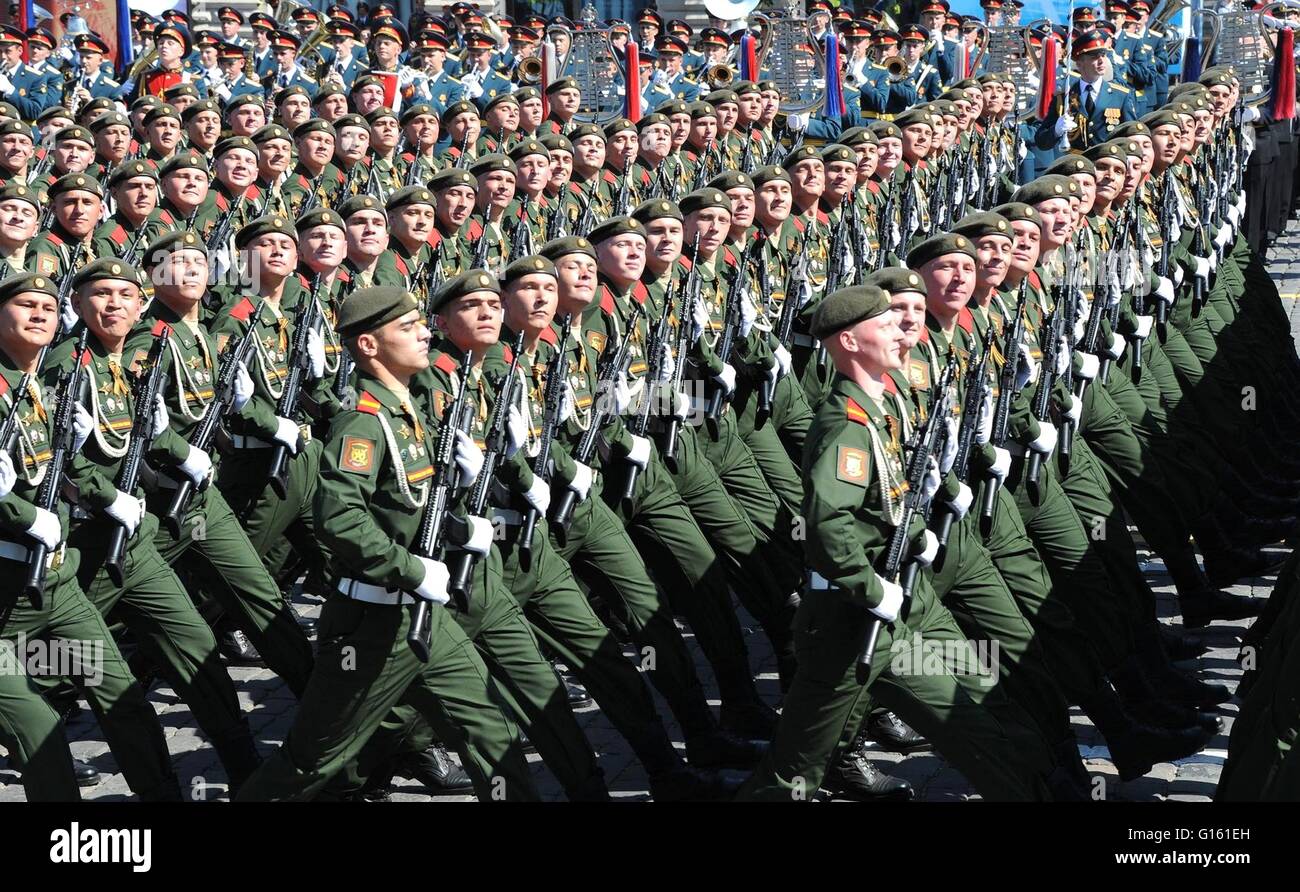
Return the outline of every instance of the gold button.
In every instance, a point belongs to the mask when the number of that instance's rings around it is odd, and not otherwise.
[[[122,270],[121,266],[115,263],[110,266],[110,272],[113,274],[120,274]]]

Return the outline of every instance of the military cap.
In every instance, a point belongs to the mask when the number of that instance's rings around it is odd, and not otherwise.
[[[724,103],[738,104],[738,96],[733,90],[724,88],[711,92],[705,97],[705,101],[710,105],[714,107]]]
[[[295,139],[301,138],[315,132],[319,132],[326,133],[332,136],[336,136],[336,131],[333,125],[329,122],[320,118],[312,118],[296,126],[293,131],[293,135]]]
[[[731,203],[729,197],[718,188],[707,187],[687,194],[680,200],[679,205],[683,215],[688,215],[697,211],[713,208],[720,208],[730,213],[731,209]]]
[[[791,170],[801,162],[809,160],[821,160],[819,152],[815,147],[808,145],[804,145],[789,154],[783,162],[783,166],[787,171]]]
[[[17,119],[19,116],[17,109],[11,102],[0,101],[0,117]]]
[[[355,93],[368,86],[378,86],[382,88],[385,84],[372,74],[363,74],[355,79],[351,87],[350,92]]]
[[[232,136],[221,140],[217,143],[213,150],[213,157],[218,158],[232,150],[239,149],[243,149],[252,153],[256,154],[256,145],[253,140],[245,136]]]
[[[115,168],[107,181],[107,186],[111,188],[136,178],[145,177],[157,182],[158,176],[152,167],[146,162],[138,160],[121,163]]]
[[[259,237],[268,234],[278,234],[285,235],[296,241],[297,233],[292,223],[287,217],[279,215],[267,215],[251,221],[237,231],[235,239],[236,249],[242,249],[246,247]]]
[[[333,126],[336,134],[346,127],[354,127],[370,132],[370,127],[364,117],[355,113],[349,113],[340,117],[333,122]]]
[[[31,204],[39,210],[42,205],[42,201],[38,193],[32,188],[20,182],[11,182],[0,188],[0,202],[11,200],[20,200]]]
[[[1141,121],[1151,132],[1163,126],[1174,126],[1180,129],[1182,125],[1177,116],[1173,111],[1166,109],[1160,109],[1141,117]]]
[[[561,134],[549,133],[538,138],[538,140],[549,152],[562,151],[567,152],[572,155],[574,152],[574,148],[570,140]]]
[[[35,122],[39,125],[58,117],[68,118],[72,117],[71,111],[66,107],[61,105],[56,105],[44,110],[35,118]],[[109,107],[113,107],[113,103],[109,100]]]
[[[1032,222],[1036,225],[1041,223],[1041,216],[1035,207],[1030,204],[1020,201],[1010,201],[997,206],[992,212],[998,214],[1011,223],[1018,221]]]
[[[1230,72],[1222,69],[1211,68],[1203,72],[1198,82],[1207,88],[1215,86],[1223,86],[1231,88],[1235,80]]]
[[[979,85],[983,86],[1002,82],[1000,74],[993,72],[987,72],[977,76],[975,79]]]
[[[1167,96],[1167,100],[1182,99],[1188,96],[1197,96],[1204,97],[1208,91],[1205,85],[1198,82],[1183,82],[1170,87]]]
[[[120,112],[110,112],[101,115],[90,122],[90,129],[91,133],[98,133],[106,127],[111,127],[115,125],[126,127],[126,129],[130,129],[131,123],[131,119]]]
[[[234,110],[245,105],[256,105],[260,107],[265,107],[261,93],[249,93],[233,97],[225,105],[223,114],[228,115]]]
[[[496,171],[507,171],[513,174],[517,174],[517,169],[513,160],[504,154],[493,153],[479,157],[472,162],[468,171],[476,177]]]
[[[437,111],[430,105],[426,103],[417,103],[406,108],[401,114],[399,118],[399,123],[404,126],[417,117],[421,115],[427,115],[433,117],[438,117]]]
[[[382,202],[372,196],[365,194],[351,196],[337,208],[338,213],[345,221],[357,213],[364,211],[374,211],[386,216],[386,211]]]
[[[432,176],[428,182],[429,189],[437,193],[456,186],[464,186],[476,191],[478,187],[477,179],[470,171],[456,168],[440,170]]]
[[[381,106],[365,115],[365,120],[372,128],[378,121],[388,118],[401,121],[393,110],[386,106]],[[432,109],[429,113],[433,114]]]
[[[394,192],[387,200],[386,207],[389,212],[405,206],[417,204],[423,204],[431,207],[435,206],[435,196],[429,187],[417,184],[403,187]]]
[[[169,104],[164,103],[154,107],[145,113],[143,120],[143,124],[148,125],[159,119],[166,118],[172,118],[177,120],[181,120],[181,116],[174,107]]]
[[[941,97],[929,103],[933,115],[936,113],[944,117],[957,117],[958,113],[954,102],[950,100]]]
[[[259,146],[267,142],[274,140],[280,140],[291,141],[291,136],[288,130],[281,125],[277,124],[269,124],[260,128],[253,133],[251,138],[254,143]]]
[[[628,233],[639,235],[644,237],[645,233],[644,228],[640,222],[632,217],[626,216],[614,216],[604,221],[593,229],[588,235],[588,239],[594,244],[598,244],[616,236]]]
[[[644,226],[657,219],[669,218],[681,221],[683,217],[682,211],[675,202],[665,199],[651,199],[643,202],[633,211],[632,217]]]
[[[520,162],[525,158],[534,155],[539,155],[543,157],[549,157],[546,147],[539,141],[535,139],[527,139],[518,143],[510,149],[508,156],[510,160],[516,163]]]
[[[328,82],[320,87],[312,98],[312,105],[315,106],[324,99],[334,96],[346,96],[347,94],[345,90],[335,82]]]
[[[165,104],[158,96],[150,94],[145,94],[134,100],[129,107],[129,111],[133,113],[140,110],[148,108],[153,108]]]
[[[208,163],[206,158],[197,152],[189,151],[182,151],[166,160],[159,168],[159,176],[163,177],[184,169],[194,169],[201,170],[206,174],[208,170]]]
[[[525,86],[518,89],[511,94],[507,94],[514,97],[518,103],[522,104],[527,101],[541,98],[541,92],[536,86]]]
[[[1073,183],[1067,177],[1059,175],[1044,175],[1017,189],[1012,198],[1013,201],[1034,205],[1056,198],[1068,198],[1070,194],[1070,187]]]
[[[85,173],[69,173],[57,178],[47,191],[48,198],[52,199],[58,195],[70,192],[79,191],[91,193],[98,197],[103,197],[100,185],[94,178]]]
[[[178,98],[184,97],[199,98],[199,92],[193,83],[179,83],[165,89],[163,93],[164,99],[169,103]]]
[[[901,130],[913,125],[924,125],[933,127],[933,121],[931,113],[923,108],[917,107],[913,107],[896,116],[893,123]]]
[[[33,292],[44,294],[53,297],[58,297],[59,289],[57,284],[47,276],[35,273],[21,273],[15,276],[11,276],[0,283],[0,303],[4,303],[22,293]]]
[[[117,105],[111,98],[104,96],[92,100],[86,103],[79,112],[77,116],[92,121],[102,113],[117,110]]]
[[[452,301],[473,293],[484,291],[500,294],[500,286],[496,278],[482,269],[473,269],[461,273],[444,283],[436,292],[431,303],[433,313],[437,314]]]
[[[1112,131],[1112,138],[1130,138],[1136,136],[1150,136],[1150,127],[1141,120],[1125,122]]]
[[[1103,33],[1097,30],[1090,30],[1082,33],[1075,37],[1071,51],[1071,56],[1075,58],[1092,53],[1104,51],[1107,47],[1107,38]]]
[[[742,172],[733,170],[720,174],[709,181],[707,187],[725,192],[732,189],[743,188],[755,190],[754,181],[750,176]]]
[[[511,284],[528,275],[541,274],[556,277],[556,270],[554,264],[550,259],[537,255],[532,255],[518,259],[506,267],[501,280],[502,287],[507,287]]]
[[[1190,118],[1194,116],[1194,107],[1192,103],[1182,100],[1177,100],[1166,103],[1164,109],[1176,115],[1183,115]]]
[[[579,140],[585,137],[598,137],[602,142],[606,141],[605,131],[599,125],[592,123],[584,123],[574,128],[569,132],[568,137],[572,143],[576,145]]]
[[[221,105],[216,99],[207,99],[194,102],[181,112],[180,116],[183,122],[187,124],[203,112],[211,112],[219,117],[221,116]]]
[[[856,152],[852,148],[840,143],[834,143],[824,147],[819,154],[824,163],[839,162],[847,162],[856,164],[857,160]]]
[[[952,232],[966,236],[970,240],[974,241],[987,236],[1003,236],[1010,239],[1014,236],[1009,223],[1005,217],[993,212],[982,211],[968,214],[958,221],[952,228]]]
[[[270,36],[270,42],[273,48],[277,49],[292,49],[297,50],[301,48],[302,41],[297,35],[287,31],[281,30],[274,30]]]
[[[548,84],[545,89],[546,95],[551,95],[559,90],[567,88],[581,89],[575,77],[567,76],[556,79]]]
[[[166,232],[149,243],[141,257],[142,263],[147,267],[157,266],[161,263],[171,254],[184,250],[192,250],[201,252],[206,256],[208,252],[203,238],[190,229]]]
[[[964,91],[972,88],[977,89],[980,87],[979,81],[974,78],[966,78],[952,85],[952,88]]]
[[[1105,159],[1117,161],[1122,164],[1127,164],[1128,147],[1130,143],[1128,139],[1116,138],[1093,146],[1084,151],[1082,156],[1095,164],[1099,161]]]
[[[457,117],[463,114],[471,114],[478,118],[479,115],[478,110],[474,103],[466,100],[462,100],[453,103],[447,106],[442,113],[440,117],[440,122],[444,130]]]
[[[653,110],[657,112],[669,116],[683,114],[690,115],[689,104],[683,100],[679,99],[671,99],[662,103]]]
[[[671,123],[667,115],[659,112],[653,112],[643,116],[635,125],[639,133],[651,126],[661,124],[667,126]]]
[[[698,101],[688,104],[687,111],[693,121],[708,117],[716,117],[716,111],[712,105],[705,101]]]
[[[752,81],[746,80],[742,80],[735,83],[731,88],[737,97],[749,94],[756,94],[761,92],[759,85]]]
[[[110,279],[116,279],[132,283],[139,286],[143,280],[140,271],[135,267],[125,263],[118,258],[99,258],[84,266],[73,278],[72,286],[75,291],[87,284]]]
[[[341,337],[350,338],[372,331],[419,308],[419,302],[415,295],[401,287],[367,287],[354,290],[339,308],[335,329]]]
[[[876,121],[867,127],[874,134],[878,140],[889,138],[896,138],[901,139],[902,135],[900,127],[893,122],[885,121]]]
[[[58,144],[67,141],[79,141],[91,146],[94,145],[93,137],[87,129],[81,126],[74,125],[60,129],[55,135],[54,143]]]
[[[816,308],[810,327],[810,332],[814,338],[824,339],[865,320],[881,315],[890,310],[890,301],[886,292],[877,286],[863,284],[839,289],[826,296]]]
[[[518,105],[519,101],[513,93],[507,92],[501,92],[491,96],[484,94],[479,97],[478,102],[481,109],[481,114],[485,115],[491,110],[503,104],[508,103]]]
[[[869,130],[863,126],[853,126],[841,132],[837,138],[838,145],[853,147],[864,142],[868,141]],[[869,140],[874,142],[874,139]]]
[[[777,165],[768,165],[755,170],[751,176],[756,191],[770,182],[779,181],[791,183],[790,175],[785,168]]]
[[[295,96],[303,96],[310,100],[311,94],[301,85],[294,84],[281,89],[274,94],[274,103],[277,107],[283,104],[286,100]]]
[[[920,275],[913,270],[905,267],[891,266],[886,266],[872,272],[864,278],[863,284],[870,285],[880,288],[892,295],[900,293],[913,292],[926,293],[926,288]]]
[[[316,207],[304,214],[295,221],[294,227],[297,232],[301,233],[318,226],[328,225],[341,229],[345,228],[344,220],[337,212],[331,209],[322,207]]]
[[[1045,174],[1058,174],[1068,176],[1083,174],[1095,176],[1095,167],[1091,161],[1083,155],[1077,154],[1067,154],[1058,158],[1045,169]]]
[[[596,260],[595,248],[588,239],[582,236],[568,236],[551,240],[544,244],[538,254],[556,263],[560,258],[573,254],[582,254]]]
[[[955,233],[940,233],[924,240],[908,252],[908,263],[914,268],[918,269],[937,258],[951,254],[965,254],[975,260],[976,256],[975,247],[968,237]]]
[[[604,133],[607,140],[611,138],[617,133],[625,131],[637,132],[637,125],[627,117],[620,116],[604,126]]]

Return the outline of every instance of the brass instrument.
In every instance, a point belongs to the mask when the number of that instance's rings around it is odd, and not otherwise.
[[[133,80],[137,79],[139,75],[153,65],[158,56],[158,51],[156,45],[152,46],[132,63],[126,74],[124,80]]]
[[[717,64],[706,69],[705,80],[713,90],[725,88],[735,81],[737,75],[735,69],[725,64]]]
[[[1240,0],[1227,0],[1216,13],[1201,9],[1203,32],[1203,59],[1213,59],[1214,64],[1231,66],[1240,82],[1241,102],[1247,106],[1263,106],[1271,97],[1272,59],[1276,50],[1276,12],[1285,10],[1293,4],[1285,2],[1272,2],[1257,10],[1245,9]]]
[[[888,70],[889,75],[888,79],[889,83],[898,83],[907,79],[910,75],[910,67],[906,61],[901,55],[897,54],[885,58],[879,63]]]
[[[825,103],[827,74],[825,53],[821,42],[812,36],[805,12],[804,0],[786,0],[786,15],[780,18],[755,13],[752,20],[763,28],[761,43],[756,54],[759,68],[767,67],[781,94],[780,112],[789,115],[815,111]]]
[[[606,124],[621,115],[624,107],[624,97],[618,92],[619,78],[610,75],[610,71],[618,71],[617,57],[610,39],[611,31],[598,25],[596,10],[588,1],[582,11],[583,27],[573,33],[571,46],[565,62],[571,67],[571,76],[577,81],[581,96],[580,105],[572,120],[582,123]]]
[[[540,83],[543,70],[543,61],[537,57],[528,57],[517,61],[513,79],[522,85],[535,85]]]

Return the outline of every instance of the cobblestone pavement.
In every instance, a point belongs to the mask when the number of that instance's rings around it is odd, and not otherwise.
[[[1094,794],[1113,800],[1209,802],[1218,780],[1238,702],[1222,705],[1225,729],[1200,753],[1175,763],[1158,763],[1146,777],[1121,783],[1104,743],[1088,719],[1075,709],[1073,720],[1080,749],[1096,785]],[[211,746],[196,728],[187,706],[164,684],[152,689],[150,698],[159,714],[182,786],[195,799],[228,799],[224,773]],[[295,699],[277,677],[263,668],[231,667],[240,700],[264,756],[284,739],[295,712]],[[615,799],[643,802],[649,798],[646,775],[627,744],[597,707],[579,711],[578,718],[597,754]],[[906,756],[880,751],[875,754],[877,767],[911,782],[922,800],[946,801],[978,798],[964,777],[935,752]],[[91,762],[104,776],[99,785],[82,790],[83,799],[114,801],[132,798],[88,708],[80,711],[67,726],[73,756]],[[1293,336],[1300,336],[1300,227],[1293,226],[1273,247],[1269,264],[1290,317]],[[1202,678],[1235,688],[1242,672],[1236,661],[1238,638],[1250,621],[1216,623],[1207,630],[1215,646],[1197,661]],[[760,692],[775,706],[780,696],[773,656],[760,629],[742,610],[741,616],[753,666],[758,672]],[[1180,625],[1174,590],[1159,559],[1146,553],[1143,567],[1159,597],[1158,610],[1163,622]],[[546,799],[563,800],[563,792],[537,756],[529,756],[536,782]],[[22,801],[23,792],[15,772],[0,767],[0,801]],[[396,801],[431,801],[417,782],[398,778],[392,799]],[[1272,576],[1239,582],[1231,591],[1267,597],[1275,581]],[[708,665],[692,644],[701,677],[716,695]],[[668,717],[670,735],[681,740],[666,703],[655,693],[661,716]],[[320,602],[303,597],[296,602],[303,615],[316,615]],[[437,797],[435,801],[466,801],[472,797]]]

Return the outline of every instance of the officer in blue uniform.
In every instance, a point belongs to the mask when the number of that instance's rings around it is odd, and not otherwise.
[[[1123,15],[1124,27],[1115,39],[1115,55],[1124,62],[1124,79],[1134,90],[1137,113],[1141,115],[1155,108],[1155,86],[1159,75],[1153,47],[1149,41],[1144,41],[1137,29],[1139,17],[1130,6],[1113,0],[1108,9],[1115,8],[1117,16]]]
[[[277,68],[272,81],[272,89],[277,92],[291,86],[300,86],[310,95],[314,97],[319,85],[298,63],[297,54],[302,42],[297,36],[286,31],[275,31],[271,36],[271,42],[276,58]]]
[[[259,79],[275,73],[277,66],[274,49],[270,41],[273,34],[278,28],[277,22],[269,15],[259,12],[249,14],[249,23],[254,33],[254,73]]]
[[[445,35],[437,32],[426,32],[414,42],[414,49],[423,55],[428,96],[425,101],[432,106],[439,116],[450,105],[464,98],[464,88],[460,80],[447,72],[446,65],[449,44]]]
[[[926,61],[924,57],[924,48],[930,37],[929,31],[920,25],[905,25],[900,32],[903,59],[908,65],[908,76],[916,89],[918,101],[932,101],[938,98],[944,90],[938,68]]]
[[[488,35],[479,32],[467,35],[465,39],[467,50],[467,66],[460,78],[464,98],[477,101],[481,97],[486,97],[485,102],[501,93],[513,91],[514,85],[491,66],[496,44],[494,40]]]
[[[1051,111],[1040,127],[1039,136],[1047,129],[1059,139],[1068,135],[1070,148],[1083,150],[1108,140],[1115,129],[1123,123],[1138,118],[1132,88],[1113,80],[1105,80],[1107,39],[1100,31],[1093,30],[1080,34],[1075,41],[1071,52],[1079,76],[1070,80],[1068,95],[1059,93]]]
[[[956,82],[955,74],[957,66],[957,41],[945,38],[943,31],[950,11],[948,0],[921,0],[918,11],[919,23],[927,30],[931,39],[924,52],[923,59],[938,71],[941,83],[946,86]]]
[[[658,40],[655,46],[659,64],[658,70],[664,73],[660,83],[673,93],[674,97],[686,102],[695,102],[700,96],[700,87],[688,79],[682,66],[682,60],[688,48],[685,41],[681,38],[673,35],[665,35]]]
[[[86,89],[92,99],[104,97],[116,99],[121,89],[121,84],[103,71],[103,64],[110,51],[108,44],[96,34],[81,34],[74,38],[74,47],[80,56],[84,82],[78,85]]]
[[[22,54],[26,39],[22,31],[12,26],[3,26],[0,31],[0,97],[12,104],[24,120],[33,120],[45,109],[58,104],[62,94],[53,95],[48,92],[46,78],[22,61]]]
[[[232,43],[222,43],[218,48],[218,58],[225,76],[225,83],[217,88],[216,95],[225,103],[245,95],[264,95],[264,88],[259,80],[250,79],[244,71],[247,63],[246,48]]]
[[[370,68],[364,57],[364,48],[358,43],[353,43],[360,38],[360,30],[354,23],[341,19],[333,19],[326,24],[329,45],[321,48],[321,58],[327,65],[328,78],[339,81],[345,90],[350,90],[357,77]],[[361,51],[359,56],[357,50]]]
[[[223,6],[218,8],[217,15],[222,41],[243,48],[250,45],[249,40],[239,35],[245,20],[242,13],[230,6]]]
[[[48,31],[38,28],[33,28],[26,31],[28,51],[28,66],[44,78],[47,92],[62,97],[63,73],[59,66],[60,60],[52,55],[57,44],[53,36]]]
[[[898,32],[882,28],[874,33],[872,47],[873,62],[865,73],[866,79],[860,88],[860,104],[865,118],[889,120],[918,102],[916,84],[908,77],[894,78],[888,68],[880,63],[884,60],[897,55],[900,38]]]

